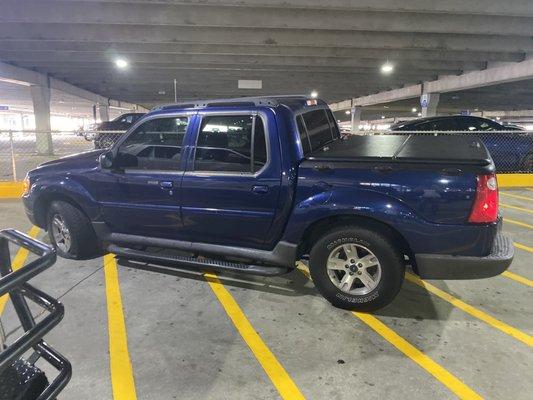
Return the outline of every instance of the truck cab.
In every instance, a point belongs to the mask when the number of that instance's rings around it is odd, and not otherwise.
[[[29,219],[47,230],[60,256],[75,258],[92,257],[105,250],[123,257],[192,268],[202,268],[272,276],[292,270],[299,259],[309,260],[310,273],[319,291],[336,306],[361,310],[376,310],[391,301],[400,289],[406,265],[411,265],[421,277],[443,279],[488,277],[505,271],[513,258],[512,243],[500,233],[494,165],[483,143],[466,138],[395,136],[342,138],[331,111],[322,100],[293,96],[203,101],[158,107],[138,121],[111,149],[85,153],[46,163],[28,174],[23,198]],[[174,255],[162,255],[153,248],[177,251]]]

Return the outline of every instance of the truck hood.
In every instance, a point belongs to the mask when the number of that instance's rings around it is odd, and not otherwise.
[[[53,170],[64,170],[87,169],[95,168],[98,164],[98,157],[106,150],[95,150],[71,155],[54,160],[43,163],[30,173]]]
[[[456,135],[443,135],[439,136],[427,135],[351,135],[342,139],[337,140],[309,154],[306,159],[314,161],[365,162],[373,161],[378,162],[396,162],[419,163],[448,164],[458,164],[482,166],[490,166],[493,162],[485,146],[479,139]]]

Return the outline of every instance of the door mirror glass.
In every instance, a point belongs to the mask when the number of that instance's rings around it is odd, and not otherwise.
[[[114,161],[114,156],[112,151],[106,151],[99,156],[99,163],[102,169],[109,169],[113,167]]]

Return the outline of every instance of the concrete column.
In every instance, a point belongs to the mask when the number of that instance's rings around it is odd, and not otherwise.
[[[50,114],[50,86],[48,77],[44,77],[38,85],[31,85],[30,87],[35,118],[36,130],[38,131],[36,134],[36,152],[41,155],[53,155],[53,147],[51,131]]]
[[[105,122],[109,121],[109,106],[107,105],[99,104],[98,108],[99,112],[100,121]]]
[[[440,94],[438,93],[424,93],[420,98],[420,100],[422,117],[429,117],[437,115],[437,107],[439,102]]]
[[[352,134],[359,131],[359,124],[360,126],[362,108],[360,107],[352,107],[351,110],[351,132]]]

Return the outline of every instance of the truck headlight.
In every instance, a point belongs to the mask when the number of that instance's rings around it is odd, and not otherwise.
[[[28,176],[27,174],[23,181],[23,189],[22,196],[24,196],[28,194],[30,190],[30,180]]]

